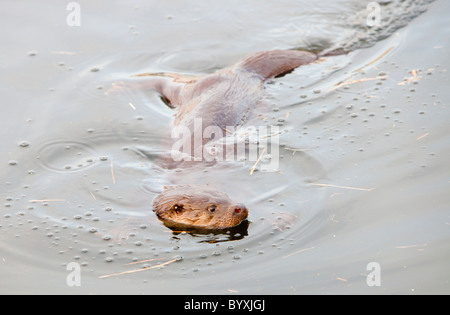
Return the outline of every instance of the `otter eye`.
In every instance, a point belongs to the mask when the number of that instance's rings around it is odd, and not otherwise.
[[[216,210],[216,206],[214,205],[212,205],[208,207],[208,211],[210,212],[214,212]]]
[[[177,204],[173,206],[172,210],[176,212],[178,212],[182,211],[183,207],[184,206],[180,205]]]

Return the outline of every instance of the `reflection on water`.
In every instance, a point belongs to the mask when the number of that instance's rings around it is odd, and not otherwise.
[[[173,229],[174,238],[176,239],[176,236],[182,233],[188,233],[194,237],[199,237],[200,241],[198,242],[210,243],[214,243],[231,241],[235,241],[243,239],[244,237],[248,235],[248,227],[250,223],[246,220],[239,225],[234,227],[221,230],[214,231],[205,231],[193,229],[189,229],[186,231],[178,231],[175,229]],[[204,235],[209,235],[205,238],[200,236]]]
[[[438,0],[439,7],[411,22],[431,1],[382,1],[382,27],[369,29],[365,23],[366,5],[350,0],[316,2],[282,1],[191,1],[137,2],[81,2],[81,27],[66,26],[67,11],[51,1],[31,5],[7,0],[8,16],[3,16],[1,34],[5,49],[0,53],[1,81],[0,89],[5,113],[2,119],[2,206],[0,212],[0,293],[34,293],[38,282],[43,292],[75,292],[65,284],[68,263],[75,262],[81,266],[82,282],[79,293],[145,292],[150,293],[343,293],[449,292],[448,285],[439,281],[446,273],[448,257],[448,180],[441,171],[446,167],[447,93],[440,84],[447,79],[445,50],[449,36],[444,33],[425,43],[417,29],[445,29],[446,18],[439,15],[448,4]],[[112,83],[134,81],[129,78],[136,73],[166,71],[199,75],[220,69],[257,50],[277,48],[298,48],[319,49],[338,46],[353,49],[374,46],[342,56],[328,57],[267,84],[267,101],[273,107],[262,109],[256,121],[262,125],[280,127],[280,164],[277,172],[264,172],[251,162],[220,163],[204,167],[165,170],[158,161],[167,150],[166,138],[175,111],[165,106],[156,93],[131,89],[111,91]],[[207,184],[227,192],[232,199],[245,200],[250,212],[248,222],[225,233],[209,234],[170,231],[153,215],[150,203],[163,186],[179,181]],[[382,291],[370,291],[366,284],[367,264],[374,261],[382,267]],[[144,270],[103,278],[99,277],[137,269]],[[415,57],[433,55],[432,61]]]

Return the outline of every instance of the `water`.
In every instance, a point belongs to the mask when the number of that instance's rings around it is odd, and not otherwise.
[[[447,162],[449,155],[448,128],[448,41],[450,28],[446,14],[449,4],[442,0],[429,5],[420,1],[383,1],[380,28],[368,29],[365,24],[366,7],[358,1],[276,1],[229,1],[225,3],[197,1],[133,2],[80,2],[80,27],[68,27],[66,4],[51,0],[37,4],[19,1],[4,1],[1,33],[2,47],[0,54],[2,115],[1,131],[0,256],[0,293],[156,293],[241,294],[362,293],[371,294],[450,293],[448,264],[450,228],[448,187],[450,183]],[[245,201],[250,210],[248,229],[227,235],[194,235],[171,232],[158,221],[151,210],[151,201],[160,187],[181,174],[159,169],[156,156],[167,148],[162,141],[174,114],[155,93],[135,90],[111,91],[112,83],[127,81],[133,73],[160,71],[205,74],[230,65],[257,50],[280,48],[323,48],[344,46],[357,50],[347,55],[326,58],[267,85],[267,99],[274,107],[261,113],[266,124],[277,124],[282,129],[279,172],[250,172],[253,163],[224,163],[206,169],[196,168],[181,171],[184,178],[194,182],[205,182],[227,192],[233,199]],[[81,286],[68,286],[71,262],[81,267]],[[374,275],[366,267],[373,261],[380,267],[379,286],[369,286],[366,280]]]

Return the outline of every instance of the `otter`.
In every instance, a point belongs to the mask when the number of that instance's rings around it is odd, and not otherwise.
[[[136,77],[149,77],[141,84],[141,88],[158,91],[162,100],[169,106],[177,109],[174,121],[174,127],[182,126],[193,132],[204,132],[206,127],[213,126],[223,130],[230,126],[237,128],[243,125],[254,109],[263,102],[264,90],[264,84],[267,80],[287,74],[300,66],[313,62],[318,58],[317,54],[311,52],[298,50],[271,50],[256,53],[238,62],[233,66],[205,76],[185,76],[176,74],[160,73],[145,73],[136,75]],[[183,185],[166,187],[163,192],[153,200],[153,210],[166,226],[179,229],[196,228],[215,230],[228,228],[236,226],[248,218],[248,210],[244,205],[233,201],[224,193],[205,186]],[[191,138],[185,140],[182,146],[192,148],[193,152],[204,147],[211,139],[204,138],[199,142]],[[201,119],[202,123],[200,130],[195,130],[194,120]],[[225,136],[215,134],[214,141]]]
[[[238,225],[248,217],[248,210],[245,206],[230,199],[227,194],[205,186],[189,185],[167,186],[164,191],[154,199],[153,204],[154,211],[167,227],[176,230],[196,229],[197,230],[216,230],[230,228]]]

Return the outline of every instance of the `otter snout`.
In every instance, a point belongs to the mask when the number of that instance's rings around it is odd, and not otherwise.
[[[243,216],[245,218],[247,218],[248,214],[248,210],[244,204],[240,203],[231,207],[231,210],[236,214]]]

